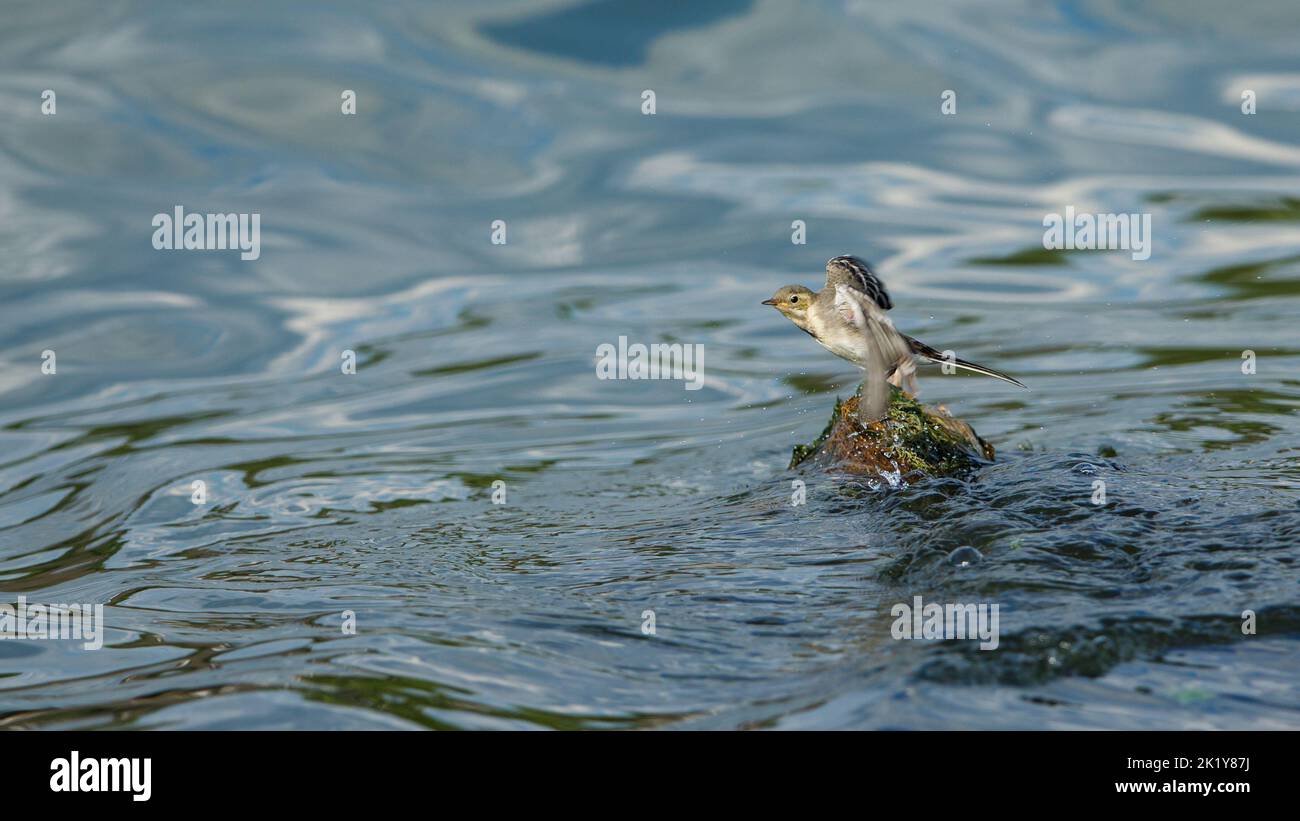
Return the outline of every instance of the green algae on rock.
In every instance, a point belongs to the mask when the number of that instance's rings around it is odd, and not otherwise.
[[[955,418],[944,407],[929,408],[894,387],[891,393],[888,428],[882,422],[864,426],[857,418],[858,392],[845,401],[837,401],[827,427],[812,444],[795,446],[789,469],[808,465],[859,474],[870,474],[903,482],[913,481],[924,476],[950,476],[965,473],[993,460],[994,448],[979,437],[969,425]]]

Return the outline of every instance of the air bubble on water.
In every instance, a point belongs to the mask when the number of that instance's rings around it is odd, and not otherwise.
[[[951,552],[947,558],[948,563],[957,567],[967,567],[977,564],[982,560],[983,556],[977,549],[969,546],[963,546]]]

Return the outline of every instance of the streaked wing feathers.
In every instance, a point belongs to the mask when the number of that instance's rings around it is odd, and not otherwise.
[[[835,257],[829,260],[826,265],[827,285],[833,286],[842,285],[852,288],[862,293],[870,299],[882,310],[892,310],[892,302],[883,283],[874,273],[867,262],[856,257],[844,255]]]

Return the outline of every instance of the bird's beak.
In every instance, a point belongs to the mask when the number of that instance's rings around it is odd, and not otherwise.
[[[762,301],[763,305],[775,306],[777,302],[773,299],[769,299]]]

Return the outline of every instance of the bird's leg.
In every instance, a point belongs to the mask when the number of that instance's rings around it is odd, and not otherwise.
[[[899,389],[910,398],[915,398],[918,393],[916,378],[916,366],[914,361],[910,356],[900,360],[891,372],[888,381]]]

